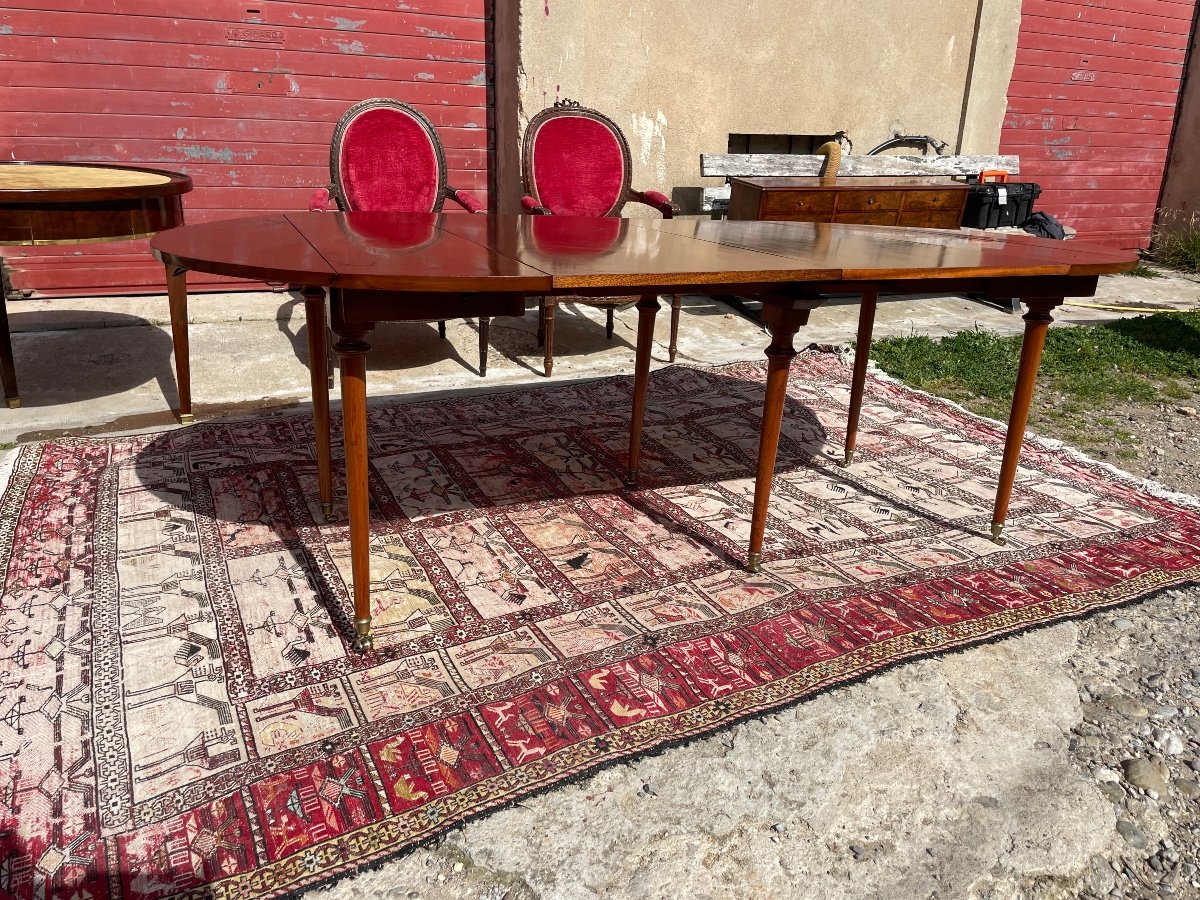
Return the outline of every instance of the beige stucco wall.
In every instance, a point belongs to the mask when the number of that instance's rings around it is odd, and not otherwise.
[[[1020,0],[606,0],[521,0],[521,124],[556,99],[569,98],[608,114],[623,128],[633,151],[635,189],[671,192],[674,187],[717,185],[722,180],[699,178],[699,154],[727,152],[728,134],[827,134],[846,129],[860,154],[899,131],[934,135],[961,153],[992,153],[997,147],[1019,24]],[[631,206],[626,215],[640,215],[645,211]],[[977,19],[981,25],[979,41],[974,40]]]

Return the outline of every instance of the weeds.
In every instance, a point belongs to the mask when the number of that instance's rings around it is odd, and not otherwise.
[[[1186,217],[1181,211],[1162,210],[1153,232],[1150,255],[1152,261],[1165,267],[1189,273],[1200,273],[1200,224],[1195,213]]]
[[[1200,390],[1200,312],[1172,312],[1115,321],[1099,325],[1049,329],[1038,377],[1037,398],[1053,398],[1053,403],[1035,402],[1033,418],[1043,417],[1079,430],[1079,441],[1086,445],[1090,429],[1116,434],[1115,421],[1106,414],[1128,402],[1179,402],[1193,399]],[[978,330],[958,333],[938,341],[922,336],[882,339],[872,344],[872,358],[881,369],[913,386],[952,399],[981,414],[1003,420],[1008,416],[1022,339]]]

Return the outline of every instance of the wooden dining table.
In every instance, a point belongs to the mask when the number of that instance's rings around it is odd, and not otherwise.
[[[0,160],[0,245],[38,246],[133,240],[184,224],[182,195],[192,190],[192,180],[187,174],[150,168],[97,163]],[[181,422],[191,422],[189,358],[186,322],[186,287],[184,270],[167,268],[167,279]],[[0,260],[0,380],[9,408],[20,406],[6,304],[10,282],[2,257]]]
[[[1100,275],[1130,270],[1137,262],[1135,253],[1077,241],[906,228],[785,222],[633,219],[619,221],[565,217],[382,213],[288,213],[187,226],[159,234],[150,242],[157,257],[170,267],[291,284],[303,291],[307,319],[321,500],[328,515],[332,500],[326,344],[326,302],[340,365],[356,650],[372,649],[368,539],[369,511],[366,364],[370,332],[381,320],[524,315],[527,298],[550,294],[640,296],[630,420],[628,481],[636,483],[658,295],[681,293],[739,294],[759,300],[770,337],[751,526],[745,565],[756,572],[761,562],[770,495],[796,333],[831,295],[867,295],[872,302],[861,304],[844,463],[852,464],[877,294],[973,293],[1022,299],[1028,309],[991,524],[992,538],[1001,543],[1047,326],[1064,298],[1093,296]]]

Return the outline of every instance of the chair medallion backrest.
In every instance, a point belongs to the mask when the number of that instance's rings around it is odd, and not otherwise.
[[[430,121],[421,113],[407,104],[387,98],[373,98],[356,103],[339,120],[332,139],[330,161],[332,192],[339,209],[348,211],[440,212],[446,191],[446,167],[443,149]]]
[[[526,127],[523,145],[523,175],[526,192],[555,215],[580,216],[619,216],[629,191],[631,163],[629,147],[621,131],[612,120],[600,113],[583,107],[571,100],[561,100],[536,115]]]

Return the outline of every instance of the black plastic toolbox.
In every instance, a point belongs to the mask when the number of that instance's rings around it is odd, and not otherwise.
[[[1035,183],[997,182],[972,184],[965,204],[962,227],[993,228],[1004,226],[1022,226],[1033,212],[1034,202],[1041,192],[1040,184]]]

